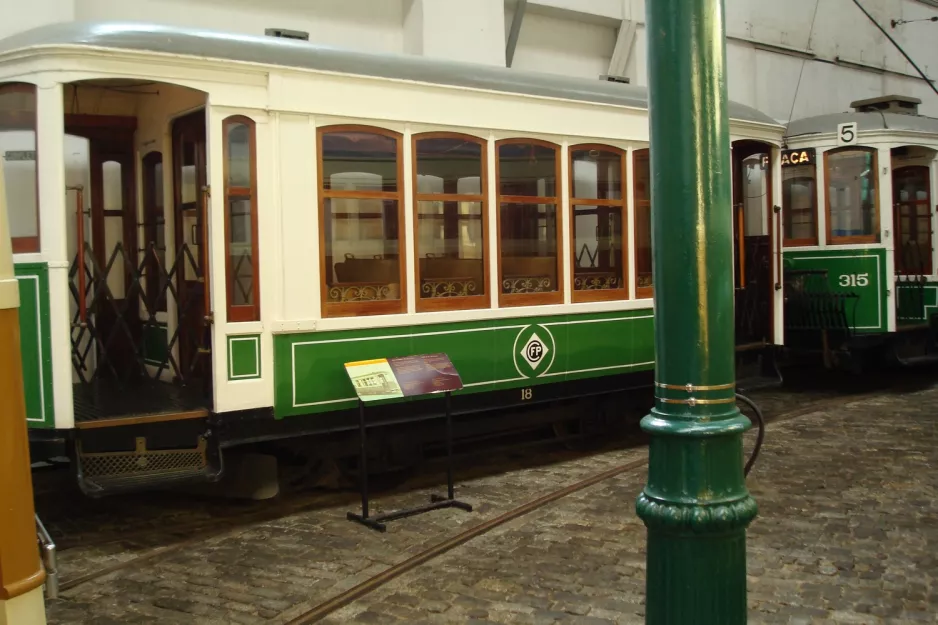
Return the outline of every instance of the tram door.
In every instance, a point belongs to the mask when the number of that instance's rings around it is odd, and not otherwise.
[[[737,350],[756,349],[772,343],[772,242],[771,151],[768,145],[751,141],[734,142],[732,155],[733,171],[733,200],[735,323]]]
[[[930,201],[929,166],[913,165],[893,168],[894,220],[895,244],[894,255],[896,273],[911,275],[928,275],[932,273],[932,238]]]
[[[206,217],[207,213],[206,180],[206,119],[204,110],[176,119],[173,125],[173,159],[176,285],[179,293],[177,308],[179,367],[186,380],[200,380],[205,390],[209,390],[211,381],[210,326],[206,318],[210,310],[208,304],[207,242]]]

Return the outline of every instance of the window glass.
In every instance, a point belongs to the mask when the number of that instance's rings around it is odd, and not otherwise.
[[[622,209],[618,207],[579,205],[573,207],[573,224],[575,241],[574,274],[574,290],[603,290],[624,288],[622,253],[623,230],[622,225]]]
[[[553,197],[557,194],[556,165],[556,148],[530,143],[510,143],[500,145],[498,150],[500,185],[499,194],[513,196]]]
[[[242,123],[230,123],[227,128],[228,153],[228,185],[232,187],[250,187],[252,183],[250,152],[250,128]]]
[[[742,165],[742,187],[744,211],[744,236],[767,236],[769,232],[769,199],[768,154],[755,154],[743,159]]]
[[[830,230],[832,238],[862,236],[872,236],[878,231],[875,223],[876,213],[876,177],[874,152],[869,150],[849,149],[827,153],[828,199],[830,210]]]
[[[398,141],[394,137],[374,133],[358,131],[325,132],[322,137],[323,179],[323,189],[340,191],[395,192],[398,187],[397,175],[398,171],[397,162]]]
[[[401,280],[402,248],[400,226],[401,199],[398,178],[399,138],[392,135],[360,129],[321,130],[323,212],[322,225],[324,268],[324,302],[326,314],[368,314],[400,312],[404,304]]]
[[[625,296],[624,250],[623,245],[624,188],[622,155],[617,152],[593,147],[575,148],[571,149],[571,171],[573,244],[573,275],[574,301],[589,301]]]
[[[522,294],[552,292],[559,291],[557,271],[557,232],[558,224],[556,204],[535,204],[503,203],[500,208],[500,218],[501,248],[503,268],[501,292],[505,294]]]
[[[5,180],[9,224],[14,253],[39,252],[38,174],[36,144],[36,99],[34,86],[23,84],[0,84],[0,157]]]
[[[400,249],[398,226],[398,201],[375,198],[326,198],[324,216],[325,248],[324,252],[327,260],[327,294],[329,302],[361,302],[400,299]]]
[[[417,199],[415,203],[417,224],[418,292],[421,301],[443,298],[480,296],[486,294],[484,216],[484,201],[482,186],[483,160],[483,145],[479,140],[456,137],[431,137],[416,140]]]
[[[246,118],[238,117],[225,120],[225,157],[227,253],[228,320],[233,322],[260,321],[258,276],[256,275],[258,246],[256,227],[257,196],[255,162],[255,128],[253,122]]]
[[[638,289],[646,289],[652,286],[652,231],[649,151],[645,149],[634,152],[633,173],[634,179],[633,183],[635,200],[634,215],[635,233],[636,285]]]
[[[594,149],[572,150],[573,174],[573,197],[577,199],[598,199],[617,200],[623,197],[623,188],[621,158],[619,153]]]
[[[800,165],[792,167],[783,167],[782,172],[783,181],[782,186],[782,207],[784,238],[788,240],[799,240],[816,241],[816,171],[814,165]]]
[[[894,219],[896,236],[895,265],[897,273],[905,274],[924,275],[932,273],[932,236],[929,191],[929,166],[906,166],[893,170],[893,187],[896,198]]]

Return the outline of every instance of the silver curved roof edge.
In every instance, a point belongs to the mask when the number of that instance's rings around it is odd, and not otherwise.
[[[828,133],[836,133],[838,125],[844,123],[856,122],[859,132],[880,131],[915,132],[931,134],[938,134],[938,119],[926,116],[877,112],[846,112],[842,113],[815,116],[792,121],[789,125],[785,137],[789,139]]]
[[[645,87],[513,69],[399,54],[378,54],[354,51],[286,39],[153,24],[122,22],[61,22],[18,33],[0,41],[0,54],[44,46],[85,46],[173,54],[204,58],[228,60],[428,83],[648,109],[648,96]],[[729,114],[732,120],[779,126],[777,121],[750,106],[729,102]]]

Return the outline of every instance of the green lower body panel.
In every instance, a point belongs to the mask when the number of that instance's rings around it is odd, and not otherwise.
[[[26,263],[15,265],[15,275],[19,283],[20,305],[19,312],[20,338],[27,421],[30,428],[53,428],[55,423],[53,395],[50,329],[49,277],[47,263]]]
[[[833,249],[802,251],[787,249],[784,253],[786,279],[790,284],[792,272],[827,270],[827,287],[831,293],[854,294],[858,296],[854,303],[850,303],[847,310],[847,323],[857,333],[879,333],[887,331],[887,291],[890,282],[886,275],[886,250],[881,248],[865,249],[839,248]]]
[[[898,299],[897,308],[897,326],[910,325],[917,325],[928,322],[933,315],[938,314],[938,283],[932,282],[918,282],[915,276],[907,280],[900,280],[896,286],[896,294]]]
[[[353,407],[356,401],[353,388],[344,368],[344,362],[421,354],[446,353],[460,374],[464,387],[462,393],[485,392],[650,369],[654,366],[653,317],[651,309],[641,310],[419,325],[375,329],[276,335],[274,339],[275,375],[275,415],[279,418],[325,412]]]

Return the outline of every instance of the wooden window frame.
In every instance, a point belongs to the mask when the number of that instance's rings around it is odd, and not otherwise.
[[[599,143],[585,143],[568,146],[568,186],[571,260],[571,293],[573,303],[621,300],[628,300],[630,282],[628,209],[627,199],[628,193],[627,168],[628,154],[626,150]],[[616,207],[620,209],[620,220],[622,232],[621,255],[622,287],[616,289],[592,290],[579,290],[575,289],[576,271],[576,239],[575,206]],[[575,198],[574,151],[594,150],[618,155],[620,160],[620,199],[616,200],[593,198]]]
[[[406,249],[405,202],[403,164],[403,134],[382,127],[354,124],[321,126],[317,128],[317,156],[319,231],[319,248],[321,313],[324,318],[397,314],[407,313],[407,299],[408,295],[405,263]],[[325,250],[325,199],[370,199],[393,200],[397,202],[398,230],[399,298],[395,300],[382,300],[371,302],[328,302],[327,272]],[[380,135],[396,139],[396,151],[397,190],[393,192],[383,191],[338,191],[324,189],[324,168],[323,135],[342,132],[357,132]]]
[[[496,223],[498,278],[497,290],[499,307],[507,307],[564,304],[565,282],[563,268],[563,242],[565,238],[562,199],[563,195],[562,160],[562,145],[550,142],[531,138],[512,138],[495,141],[496,213]],[[502,204],[552,204],[555,208],[555,217],[557,221],[556,234],[556,290],[547,293],[509,294],[503,293],[504,267],[502,250],[501,219]],[[524,144],[537,145],[555,150],[555,196],[525,196],[501,195],[500,151],[501,145]]]
[[[487,308],[491,305],[490,291],[491,287],[489,274],[490,260],[488,234],[489,221],[488,208],[488,174],[487,149],[488,141],[477,136],[450,132],[426,132],[413,135],[411,143],[412,161],[413,213],[414,262],[416,299],[416,312],[424,312],[477,309]],[[419,221],[419,205],[420,201],[467,202],[479,202],[481,206],[482,224],[483,270],[483,293],[479,295],[453,297],[421,298],[421,289]],[[418,193],[418,141],[426,139],[447,139],[445,138],[462,140],[479,144],[481,153],[480,162],[481,171],[480,194]]]
[[[880,188],[878,164],[878,149],[865,146],[856,145],[832,149],[824,152],[824,172],[826,223],[826,233],[828,245],[844,245],[878,243],[881,229],[880,218]],[[832,228],[830,192],[830,185],[831,177],[829,167],[829,155],[841,153],[850,151],[861,152],[870,152],[873,157],[871,171],[874,184],[873,194],[874,198],[873,211],[873,220],[874,232],[870,235],[860,235],[833,237]]]
[[[33,131],[36,150],[36,174],[35,178],[36,194],[36,235],[24,237],[11,237],[12,254],[41,253],[41,203],[39,181],[39,148],[38,111],[38,90],[35,84],[20,82],[0,83],[0,95],[7,93],[31,93],[37,101],[36,110],[32,112],[32,120],[18,116],[5,119],[0,115],[0,126],[6,129],[29,130]]]
[[[651,192],[650,147],[648,148],[640,148],[632,150],[632,170],[633,174],[632,187],[632,201],[633,223],[637,223],[637,218],[639,210],[647,210],[649,221],[653,231],[653,224],[651,224]],[[635,163],[642,154],[647,154],[649,176],[648,179],[648,200],[639,199],[637,180]],[[636,299],[649,299],[654,297],[654,282],[652,276],[652,286],[643,287],[638,285],[638,261],[637,257],[638,251],[638,247],[636,243],[635,248],[636,258],[635,269]],[[650,245],[652,249],[652,266],[654,262],[654,243],[652,238]],[[638,230],[636,226],[634,242],[637,242]]]
[[[257,180],[256,151],[256,124],[251,118],[241,115],[233,115],[224,119],[222,123],[223,152],[224,200],[224,219],[227,323],[238,323],[260,321],[261,317],[260,297],[261,293],[260,285]],[[231,240],[230,205],[232,200],[249,198],[251,203],[251,242],[253,279],[252,284],[253,304],[234,305],[233,281],[234,271],[231,254]],[[230,187],[229,182],[229,147],[228,132],[230,127],[236,125],[245,125],[249,131],[249,157],[251,182],[250,187]]]
[[[816,164],[809,165],[814,168],[814,177],[810,179],[814,182],[813,205],[813,211],[814,215],[813,228],[814,236],[809,238],[789,238],[785,237],[785,220],[788,209],[784,206],[785,190],[785,184],[784,169],[782,169],[782,179],[781,183],[782,199],[781,205],[782,211],[781,227],[783,239],[782,243],[783,247],[797,247],[816,246],[819,242],[819,228],[818,193],[819,189]]]

